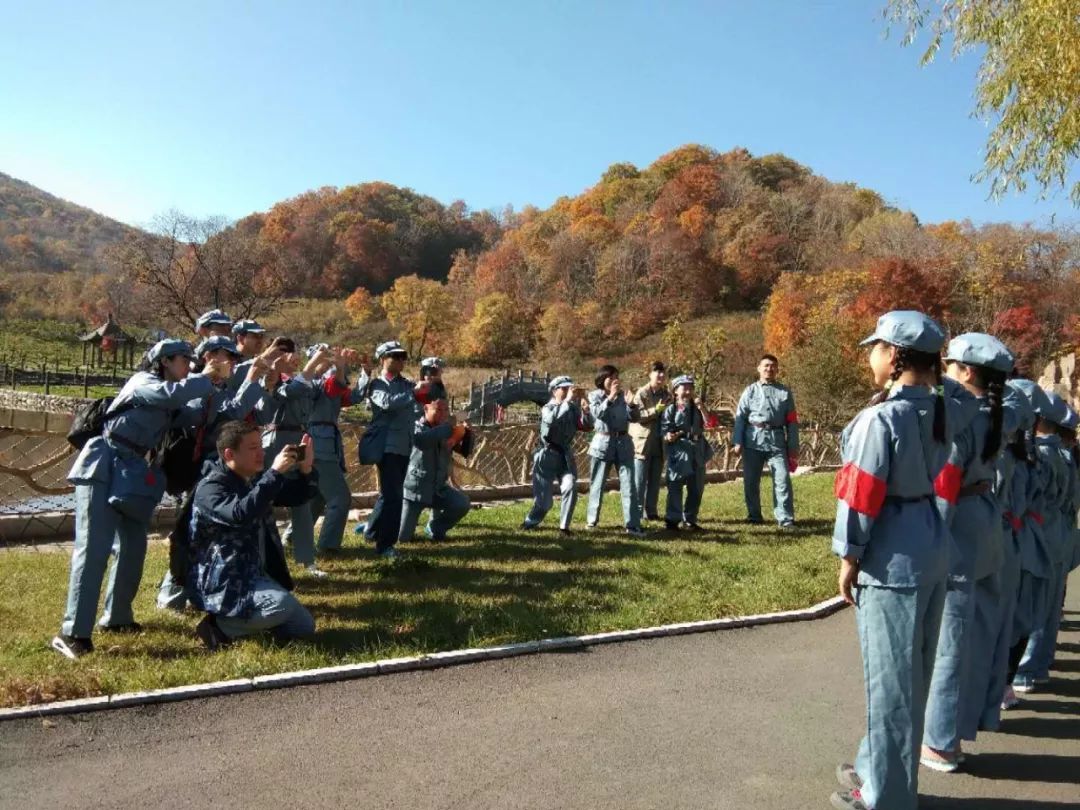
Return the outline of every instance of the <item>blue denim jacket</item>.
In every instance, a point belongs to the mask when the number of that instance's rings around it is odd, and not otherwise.
[[[742,394],[737,406],[731,444],[748,447],[762,452],[791,454],[799,450],[798,421],[793,393],[780,383],[763,383],[759,381],[747,387]]]
[[[107,482],[111,479],[112,464],[115,457],[132,457],[142,455],[132,448],[127,442],[149,450],[157,446],[167,431],[174,423],[187,424],[201,414],[203,400],[211,394],[213,386],[209,378],[201,375],[191,375],[179,382],[167,382],[148,372],[137,372],[123,386],[111,406],[110,410],[127,401],[137,402],[137,406],[125,411],[107,423],[103,438],[92,439],[81,450],[68,474],[68,481],[74,484],[86,484],[92,481]]]
[[[578,431],[591,429],[594,423],[592,414],[584,414],[578,403],[568,397],[560,404],[553,399],[542,407],[539,428],[539,444],[534,454],[534,474],[538,474],[550,481],[556,481],[566,474],[578,475],[573,445],[574,439]]]
[[[372,413],[371,426],[382,425],[386,430],[386,440],[384,452],[409,457],[413,441],[413,433],[416,417],[414,384],[402,375],[390,380],[380,375],[371,380],[367,388],[369,402]]]
[[[302,375],[298,374],[277,385],[274,390],[263,397],[256,410],[257,419],[260,424],[267,426],[263,439],[263,445],[266,450],[266,463],[268,468],[277,453],[287,444],[294,444],[299,442],[303,434],[307,431],[317,392],[316,386]]]
[[[934,480],[946,463],[953,436],[948,431],[943,444],[932,437],[936,394],[923,387],[897,385],[884,402],[863,409],[841,433],[842,469],[837,475],[835,490],[838,502],[832,547],[837,556],[858,558],[860,565],[858,584],[892,587],[915,587],[945,578],[948,568],[951,538],[934,500]]]
[[[322,461],[338,461],[344,470],[345,464],[344,450],[338,423],[342,408],[359,403],[363,398],[369,381],[367,375],[362,373],[353,386],[338,384],[334,369],[329,369],[316,385],[317,391],[311,414],[308,431],[313,440],[316,459]]]
[[[685,480],[691,477],[698,471],[702,471],[712,452],[704,433],[704,418],[701,411],[693,404],[682,409],[674,402],[664,410],[660,422],[660,434],[663,439],[670,433],[683,433],[682,437],[667,445],[667,461],[666,468],[667,480],[676,482]]]
[[[947,461],[935,481],[937,504],[955,540],[953,548],[956,552],[950,560],[950,575],[954,580],[966,582],[983,579],[999,569],[1003,561],[1002,507],[996,494],[992,490],[982,494],[961,495],[963,488],[984,482],[995,483],[1000,452],[985,462],[982,457],[991,420],[990,412],[985,397],[979,397],[980,408],[970,423],[955,436]]]
[[[597,388],[589,396],[590,409],[594,422],[594,433],[589,449],[589,456],[600,460],[622,464],[632,464],[634,456],[633,442],[628,433],[630,423],[638,420],[640,415],[640,407],[626,403],[622,395],[610,401],[606,392]]]
[[[249,617],[253,609],[254,581],[263,571],[288,591],[293,587],[273,513],[273,506],[295,506],[305,503],[317,492],[317,473],[288,479],[271,469],[262,473],[249,483],[219,461],[199,483],[195,491],[190,529],[188,584],[195,606],[209,613],[230,617]]]
[[[420,502],[425,505],[431,505],[435,497],[449,487],[449,478],[451,463],[451,449],[446,445],[453,432],[451,424],[446,422],[438,426],[430,426],[424,418],[415,422],[413,444],[404,484],[404,500]]]

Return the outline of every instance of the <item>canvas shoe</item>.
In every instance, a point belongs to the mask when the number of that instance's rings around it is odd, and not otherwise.
[[[307,576],[318,579],[323,579],[329,577],[328,573],[318,568],[315,563],[304,565],[304,571]]]
[[[1030,693],[1035,691],[1035,680],[1028,676],[1021,676],[1017,675],[1014,679],[1012,686],[1015,693],[1025,694]]]
[[[59,634],[52,639],[50,647],[71,660],[76,660],[86,654],[93,652],[94,648],[92,641],[88,638],[77,638],[61,634]]]
[[[1008,686],[1005,691],[1002,699],[1001,706],[1001,710],[1008,710],[1013,708],[1020,704],[1020,700],[1017,696],[1012,686]]]
[[[836,773],[836,777],[839,785],[849,791],[861,790],[863,783],[853,766],[845,763],[837,766]]]
[[[854,790],[838,792],[833,793],[830,799],[831,805],[838,810],[872,810],[868,804],[864,801],[859,790]]]
[[[956,756],[937,751],[924,745],[920,759],[920,764],[925,767],[932,770],[943,773],[954,773],[960,768]]]

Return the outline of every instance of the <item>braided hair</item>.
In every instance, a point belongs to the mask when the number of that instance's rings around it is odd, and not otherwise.
[[[946,416],[944,394],[941,384],[941,362],[939,353],[921,352],[908,347],[895,346],[896,354],[889,380],[884,389],[873,397],[870,404],[877,405],[886,400],[892,387],[904,372],[908,370],[919,372],[933,372],[935,384],[934,388],[935,392],[933,437],[936,442],[944,444],[946,440]]]
[[[985,391],[990,410],[991,424],[986,435],[984,447],[981,458],[985,462],[989,461],[996,456],[1002,445],[1003,433],[1003,403],[1006,377],[1006,373],[983,366],[970,365],[976,379],[976,384]]]

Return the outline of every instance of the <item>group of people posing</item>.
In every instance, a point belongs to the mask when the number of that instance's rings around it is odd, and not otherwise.
[[[288,507],[286,535],[295,561],[307,577],[326,577],[316,559],[339,551],[352,500],[338,418],[343,407],[366,402],[372,415],[359,446],[360,463],[377,465],[380,494],[370,517],[356,529],[374,542],[379,557],[396,558],[398,541],[412,539],[423,509],[431,509],[426,535],[442,541],[471,508],[468,497],[450,482],[451,453],[470,454],[471,428],[450,415],[441,358],[423,358],[418,383],[402,375],[408,352],[395,340],[377,346],[374,370],[357,351],[317,344],[300,353],[291,339],[279,337],[266,346],[266,332],[255,320],[234,321],[217,309],[197,319],[197,346],[180,339],[161,340],[148,351],[143,366],[107,405],[99,425],[84,443],[68,476],[76,491],[75,538],[65,616],[51,647],[73,660],[93,651],[94,620],[111,553],[115,555],[98,630],[113,633],[140,633],[132,606],[142,578],[150,520],[166,489],[179,497],[178,517],[170,538],[170,567],[159,587],[157,607],[182,611],[190,605],[206,613],[196,632],[209,649],[218,649],[240,636],[269,630],[283,640],[313,634],[314,619],[296,599],[273,507]],[[550,381],[551,400],[542,409],[532,475],[535,501],[521,528],[536,529],[552,506],[556,489],[562,496],[560,531],[569,533],[577,496],[577,472],[572,439],[578,431],[591,430],[588,527],[598,525],[605,482],[613,466],[618,470],[625,532],[641,538],[643,519],[657,520],[661,479],[667,483],[665,526],[701,532],[698,517],[711,447],[704,434],[710,420],[695,395],[694,379],[683,374],[668,388],[664,364],[653,363],[647,383],[635,392],[623,390],[618,368],[603,365],[587,398],[578,392],[569,376]],[[793,524],[789,471],[797,461],[797,420],[790,392],[776,381],[777,359],[766,355],[759,369],[761,379],[744,392],[736,419],[736,448],[746,458],[748,520],[762,522],[757,483],[765,463],[773,468],[777,521],[782,527]],[[170,445],[177,431],[189,441]]]
[[[842,433],[842,467],[834,484],[838,505],[832,548],[841,559],[839,590],[854,605],[866,681],[867,728],[853,765],[839,765],[836,776],[843,789],[831,795],[831,805],[842,810],[914,810],[918,804],[918,767],[953,773],[964,765],[962,742],[999,727],[1002,710],[1048,681],[1062,615],[1066,577],[1080,562],[1076,523],[1080,499],[1076,445],[1077,413],[1061,398],[1014,374],[1013,354],[998,339],[984,333],[963,333],[946,343],[942,327],[920,312],[897,311],[884,314],[866,342],[870,370],[881,391]]]

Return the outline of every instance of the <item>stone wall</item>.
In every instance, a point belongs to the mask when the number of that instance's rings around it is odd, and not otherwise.
[[[1075,408],[1080,407],[1080,369],[1078,365],[1076,353],[1069,353],[1055,359],[1046,366],[1038,381],[1040,386],[1061,396]]]

